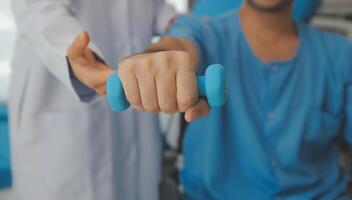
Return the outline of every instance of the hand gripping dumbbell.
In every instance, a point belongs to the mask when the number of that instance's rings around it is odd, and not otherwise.
[[[212,107],[220,107],[225,103],[227,95],[225,77],[225,72],[223,66],[218,64],[208,66],[206,71],[205,76],[198,76],[197,78],[198,90],[199,96],[207,98],[208,104]],[[115,72],[107,79],[107,97],[109,104],[111,108],[114,112],[120,112],[126,110],[130,105],[125,96],[124,90],[123,89],[122,84],[116,72]]]

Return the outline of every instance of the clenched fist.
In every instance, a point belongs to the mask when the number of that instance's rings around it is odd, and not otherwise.
[[[188,122],[208,114],[210,109],[207,103],[204,99],[199,99],[197,90],[196,69],[191,58],[190,54],[184,51],[159,51],[161,52],[139,54],[126,58],[119,63],[118,74],[123,86],[125,93],[127,99],[132,106],[139,111],[144,112],[161,112],[171,114],[180,111],[185,113],[185,118]]]

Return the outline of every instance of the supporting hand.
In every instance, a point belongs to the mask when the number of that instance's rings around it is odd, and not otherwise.
[[[92,51],[88,47],[90,40],[89,36],[87,32],[81,32],[72,43],[67,51],[67,56],[70,63],[71,68],[76,78],[85,85],[90,88],[94,90],[99,94],[106,94],[106,82],[110,74],[113,73],[113,70],[103,62],[97,59]]]

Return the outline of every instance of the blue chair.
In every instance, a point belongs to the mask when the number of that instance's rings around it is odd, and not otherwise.
[[[10,154],[9,147],[8,122],[7,109],[4,105],[0,105],[0,190],[1,188],[10,187],[12,184],[11,174],[10,167]]]
[[[194,14],[202,16],[215,16],[227,11],[233,9],[237,8],[242,4],[243,0],[197,0],[195,4],[192,9]],[[308,23],[312,17],[315,13],[320,4],[321,0],[294,0],[294,8],[293,15],[294,19]]]

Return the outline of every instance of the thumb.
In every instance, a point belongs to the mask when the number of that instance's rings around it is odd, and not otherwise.
[[[195,105],[187,109],[185,113],[185,120],[188,122],[192,122],[192,121],[205,116],[209,114],[210,110],[210,108],[208,104],[205,99],[199,99]]]
[[[68,49],[68,57],[72,59],[73,58],[81,57],[84,54],[85,50],[88,46],[90,41],[89,34],[85,31],[83,31],[77,36]]]

